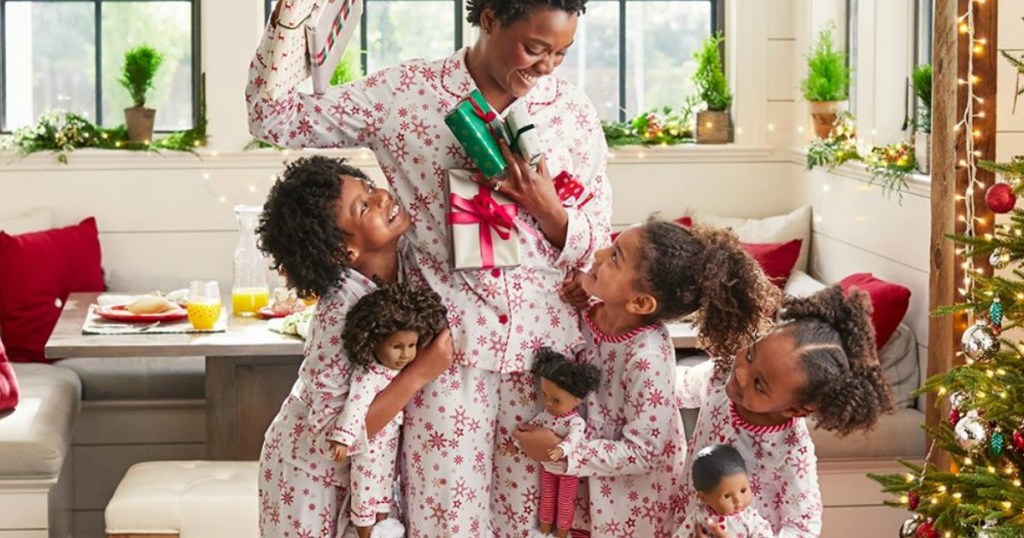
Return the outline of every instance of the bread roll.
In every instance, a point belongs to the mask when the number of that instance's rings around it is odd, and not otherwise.
[[[155,314],[177,309],[177,305],[161,296],[152,295],[148,295],[139,298],[126,306],[125,309],[134,314]]]

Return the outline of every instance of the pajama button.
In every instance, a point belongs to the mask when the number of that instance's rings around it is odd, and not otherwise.
[[[498,316],[498,320],[501,324],[505,324],[507,323],[509,319],[507,315],[503,314]]]
[[[491,272],[492,276],[496,278],[500,277],[501,275],[501,270],[499,269],[493,269]]]

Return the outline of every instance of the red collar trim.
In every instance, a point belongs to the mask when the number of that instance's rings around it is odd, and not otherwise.
[[[759,425],[755,425],[748,422],[739,415],[734,402],[729,401],[729,410],[731,422],[734,427],[748,431],[757,435],[762,435],[776,433],[790,429],[796,422],[796,417],[792,417],[787,421],[780,424],[768,426]]]
[[[656,328],[660,325],[658,324],[652,324],[640,326],[620,335],[611,336],[606,334],[598,328],[592,319],[592,314],[595,308],[603,303],[597,303],[589,307],[585,313],[584,318],[591,330],[600,342],[619,343],[628,341],[640,334]]]

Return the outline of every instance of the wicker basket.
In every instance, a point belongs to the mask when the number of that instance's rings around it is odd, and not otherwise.
[[[704,111],[697,114],[696,123],[696,142],[699,144],[723,144],[729,142],[730,126],[729,112],[719,111]]]

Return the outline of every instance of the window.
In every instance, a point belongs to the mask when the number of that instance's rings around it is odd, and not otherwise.
[[[572,81],[589,95],[603,120],[623,120],[651,109],[665,106],[680,107],[688,96],[696,92],[690,79],[697,65],[692,54],[712,32],[723,29],[723,0],[593,0],[588,2],[586,14],[580,19],[575,42],[559,71],[560,76]]]
[[[349,46],[357,46],[361,52],[361,65],[364,73],[370,73],[405,60],[416,58],[436,59],[446,56],[463,46],[462,26],[463,0],[364,0],[364,8],[360,26],[355,33]],[[265,0],[267,18],[277,4],[277,0]]]
[[[195,125],[199,72],[197,63],[199,0],[0,0],[0,64],[3,68],[0,78],[0,130],[7,131],[35,123],[40,115],[55,108],[77,113],[102,126],[111,127],[124,123],[123,109],[132,105],[128,92],[118,82],[126,49],[147,43],[164,55],[145,106],[157,109],[155,130],[166,131],[189,129]]]

